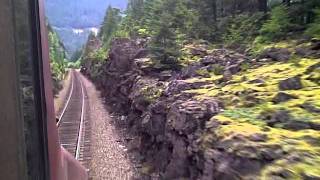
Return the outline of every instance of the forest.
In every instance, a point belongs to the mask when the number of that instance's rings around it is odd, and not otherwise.
[[[75,55],[81,64],[81,72],[91,80],[101,92],[101,96],[106,99],[113,112],[120,115],[119,126],[125,128],[127,133],[134,137],[128,144],[129,151],[138,152],[141,165],[139,171],[146,179],[154,177],[161,179],[199,179],[203,180],[216,179],[301,179],[305,180],[320,179],[320,91],[320,0],[129,0],[127,8],[124,12],[111,6],[108,7],[98,35],[91,33],[82,51]],[[52,34],[52,49],[54,52],[57,42]]]
[[[296,0],[292,1],[270,0],[252,0],[248,1],[216,0],[198,0],[194,1],[182,0],[132,0],[128,2],[128,7],[124,14],[118,9],[110,7],[108,8],[99,36],[103,41],[105,50],[107,50],[111,39],[115,37],[151,38],[150,47],[154,55],[163,62],[168,61],[165,59],[171,59],[172,62],[162,63],[165,64],[176,63],[178,59],[182,57],[181,49],[183,44],[193,40],[204,40],[211,44],[218,46],[235,49],[241,52],[247,52],[253,54],[257,53],[262,45],[303,36],[310,38],[319,38],[319,6],[320,2],[316,0]]]

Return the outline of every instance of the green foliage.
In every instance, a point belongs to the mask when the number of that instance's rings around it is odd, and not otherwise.
[[[150,34],[147,29],[139,29],[138,31],[138,35],[141,37],[148,37],[149,33]]]
[[[65,73],[66,73],[67,63],[65,51],[65,49],[63,45],[59,39],[58,35],[54,32],[50,26],[49,24],[48,27],[48,35],[50,55],[50,60],[52,75],[54,87],[54,93],[57,93],[59,88],[61,88],[60,81],[63,80]]]
[[[227,29],[223,35],[223,39],[226,44],[230,46],[231,44],[231,46],[235,44],[240,45],[245,45],[253,41],[254,39],[258,34],[260,27],[261,29],[261,24],[264,14],[262,13],[257,13],[252,15],[248,14],[242,14],[236,17],[232,17],[228,18],[230,19],[226,26],[227,26]]]
[[[104,47],[107,48],[108,48],[112,39],[115,35],[116,32],[118,31],[121,20],[120,10],[116,8],[111,8],[113,7],[109,6],[106,12],[106,13],[102,26],[100,30],[99,37],[102,39]]]
[[[89,51],[85,51],[84,58],[92,56],[95,59],[104,59],[109,48],[110,43],[114,37],[145,38],[149,39],[148,47],[151,49],[151,58],[158,67],[163,67],[175,69],[181,64],[180,60],[183,60],[180,50],[184,43],[191,42],[201,39],[206,40],[209,44],[219,45],[223,44],[230,48],[236,48],[239,50],[251,49],[253,53],[258,53],[264,47],[272,42],[287,38],[289,32],[294,35],[303,31],[309,23],[314,22],[310,27],[306,33],[316,38],[319,30],[318,25],[319,18],[316,18],[312,9],[320,6],[319,0],[310,0],[306,1],[302,0],[292,1],[270,0],[234,1],[224,0],[220,1],[214,0],[128,0],[128,6],[126,11],[122,14],[119,9],[108,7],[98,38],[102,41],[103,50],[95,50],[101,47],[93,46],[94,48]],[[269,20],[265,20],[270,9],[271,9]]]
[[[271,41],[281,38],[279,39],[284,39],[286,35],[286,34],[289,30],[290,26],[290,19],[287,7],[283,6],[285,5],[281,5],[276,7],[271,11],[271,18],[264,24],[263,25],[260,31],[261,35],[260,40],[263,41]]]
[[[187,31],[187,32],[191,38],[200,39],[205,39],[210,41],[214,41],[219,39],[220,37],[220,32],[216,31],[218,30],[218,12],[219,8],[217,5],[217,1],[215,0],[195,0],[193,1],[189,1],[188,8],[192,8],[194,10],[192,11],[191,12],[191,16],[187,22],[187,27],[191,27],[189,31]],[[223,10],[222,7],[221,10]]]
[[[81,61],[80,60],[73,62],[69,62],[67,66],[68,68],[73,69],[79,69],[81,65]]]
[[[290,18],[288,12],[288,8],[283,5],[279,5],[272,9],[271,14],[271,18],[264,24],[263,25],[260,31],[261,35],[258,39],[259,39],[259,42],[263,42],[272,41],[278,39],[284,39],[286,34],[289,30],[291,24],[290,23]]]
[[[102,61],[106,59],[106,55],[108,54],[106,49],[102,47],[103,48],[100,48],[93,52],[91,52],[90,57],[93,59],[100,61]]]
[[[145,97],[143,98],[150,103],[152,103],[156,101],[162,94],[164,90],[162,89],[165,87],[154,87],[154,85],[150,85],[150,86],[143,87],[141,90],[141,94]]]
[[[170,0],[162,0],[161,3],[154,6],[154,11],[161,12],[156,19],[152,20],[154,21],[150,27],[152,33],[152,39],[150,44],[150,48],[155,60],[156,58],[160,63],[168,66],[171,68],[175,69],[178,67],[178,63],[177,59],[180,55],[179,46],[177,42],[177,34],[175,28],[177,24],[176,18],[174,15],[179,5],[178,1]]]
[[[314,11],[316,15],[315,21],[311,24],[310,25],[306,31],[306,34],[311,36],[312,37],[320,39],[320,8],[319,8]]]

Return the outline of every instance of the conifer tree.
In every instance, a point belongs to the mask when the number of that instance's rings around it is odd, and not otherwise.
[[[153,33],[152,35],[152,39],[150,48],[152,53],[156,59],[160,61],[161,64],[167,65],[171,68],[177,68],[177,58],[179,55],[179,48],[177,42],[177,37],[176,33],[177,23],[174,14],[177,8],[177,1],[173,0],[164,0],[159,4],[154,4],[153,10],[160,13],[157,18],[153,19],[153,21],[150,27]]]
[[[116,8],[111,8],[113,7],[109,6],[106,12],[103,23],[101,29],[99,33],[99,36],[102,40],[104,44],[105,47],[109,46],[110,42],[112,39],[116,31],[118,30],[121,19],[120,10]]]

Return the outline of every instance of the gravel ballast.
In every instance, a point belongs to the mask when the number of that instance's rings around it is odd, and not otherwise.
[[[116,129],[112,123],[113,120],[109,113],[106,109],[102,99],[100,97],[100,93],[96,89],[94,85],[87,79],[81,75],[83,84],[86,89],[88,97],[88,105],[89,103],[88,111],[92,129],[91,136],[91,152],[90,179],[95,180],[126,180],[135,179],[136,175],[133,164],[131,162],[125,146],[121,142],[121,138]]]

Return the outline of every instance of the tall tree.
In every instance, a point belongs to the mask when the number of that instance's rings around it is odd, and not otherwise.
[[[115,33],[118,29],[121,19],[120,10],[116,8],[112,8],[110,5],[107,9],[102,26],[100,30],[99,36],[102,40],[105,46],[109,46],[109,44]]]
[[[151,44],[151,49],[153,54],[156,58],[162,64],[167,65],[172,68],[177,67],[177,58],[179,55],[179,50],[177,42],[177,37],[176,30],[178,23],[176,18],[174,15],[177,9],[178,4],[176,0],[162,0],[160,4],[153,4],[153,9],[155,12],[159,12],[159,14],[156,18],[152,20],[152,23],[150,27],[153,33]]]

